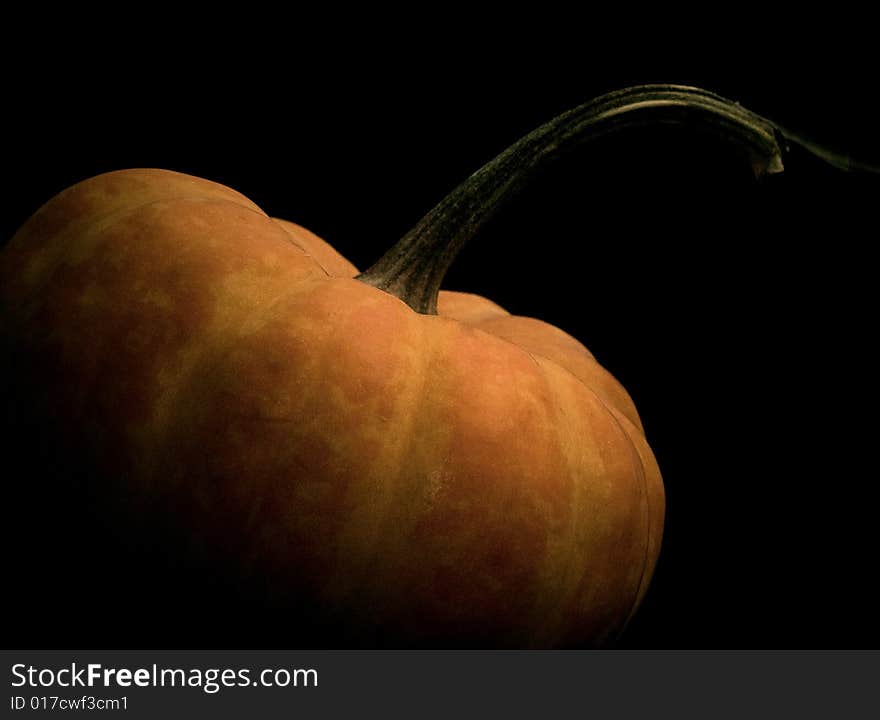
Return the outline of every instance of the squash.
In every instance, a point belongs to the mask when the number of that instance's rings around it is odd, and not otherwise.
[[[606,645],[623,630],[644,596],[659,554],[664,516],[664,491],[659,471],[631,397],[579,341],[542,320],[514,316],[484,297],[438,289],[454,253],[532,172],[572,145],[636,123],[686,121],[733,138],[761,170],[779,170],[777,145],[769,124],[719,97],[691,88],[648,86],[611,94],[557,118],[519,142],[465,182],[371,268],[362,274],[328,243],[297,224],[272,218],[239,192],[204,179],[158,169],[117,170],[82,182],[57,195],[28,221],[1,253],[2,344],[13,365],[6,392],[42,435],[41,446],[88,471],[88,496],[100,498],[102,512],[117,517],[114,540],[148,544],[153,534],[174,538],[164,550],[189,567],[210,562],[240,587],[263,586],[276,602],[310,610],[289,616],[291,627],[316,620],[375,646],[553,647]]]

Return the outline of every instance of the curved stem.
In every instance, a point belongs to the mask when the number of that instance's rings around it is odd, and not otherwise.
[[[421,313],[436,314],[439,289],[445,273],[462,247],[500,207],[551,161],[580,144],[624,128],[652,124],[683,123],[710,131],[746,150],[757,175],[782,171],[781,153],[777,138],[778,129],[773,123],[719,96],[697,88],[671,85],[644,85],[609,93],[563,114],[543,125],[510,147],[467,179],[435,207],[410,231],[358,279],[396,296]]]

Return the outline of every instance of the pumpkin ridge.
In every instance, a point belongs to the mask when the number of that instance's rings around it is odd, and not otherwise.
[[[615,615],[615,626],[604,630],[599,644],[605,644],[611,637],[623,631],[629,618],[637,608],[640,600],[639,592],[644,583],[645,572],[649,564],[653,523],[645,467],[633,437],[617,416],[625,417],[615,408],[609,406],[582,381],[557,363],[538,354],[530,354],[550,386],[554,385],[550,377],[551,370],[576,381],[578,385],[588,391],[596,402],[596,407],[603,411],[603,416],[615,430],[615,435],[626,447],[629,452],[629,465],[631,469],[626,475],[633,486],[638,488],[639,504],[640,510],[638,514],[644,527],[644,549],[639,549],[637,557],[641,557],[641,566],[637,581],[624,585],[632,597],[627,609],[618,611]],[[578,512],[585,518],[592,517],[593,508],[584,505],[577,499],[582,497],[582,491],[577,483],[574,505],[578,507]],[[572,590],[567,601],[569,605],[576,597],[577,585]],[[569,566],[564,573],[577,575],[577,569]],[[574,544],[569,543],[571,554],[577,553]],[[556,424],[557,437],[564,422]],[[560,611],[566,609],[565,601],[560,601]],[[628,421],[636,431],[635,425]],[[550,367],[545,367],[542,362],[546,363]],[[572,532],[577,531],[573,525]],[[561,629],[565,630],[563,621]]]
[[[615,637],[619,637],[624,631],[640,605],[646,585],[646,578],[650,560],[651,540],[654,530],[654,522],[646,468],[640,452],[633,441],[629,431],[620,421],[613,411],[611,414],[613,421],[628,438],[634,466],[638,475],[643,493],[643,498],[645,522],[644,549],[641,569],[630,609],[619,628],[616,632],[611,631]]]
[[[381,485],[380,491],[382,495],[380,502],[370,504],[370,514],[374,528],[368,545],[358,544],[357,563],[358,573],[351,575],[335,572],[333,584],[340,583],[346,587],[342,602],[357,604],[359,598],[366,596],[371,598],[365,618],[369,632],[382,632],[377,622],[389,613],[393,616],[400,608],[390,606],[389,599],[396,603],[398,595],[389,594],[382,588],[376,588],[374,578],[385,574],[387,557],[395,557],[407,540],[407,528],[402,528],[394,510],[402,506],[401,497],[405,500],[410,489],[407,485],[405,471],[416,440],[413,430],[424,405],[424,391],[428,384],[431,363],[423,360],[434,353],[420,352],[419,377],[413,384],[417,389],[412,389],[409,385],[395,398],[392,424],[395,437],[407,439],[395,451],[389,453],[387,447],[382,450],[382,464],[375,464],[368,473],[374,483]],[[405,314],[407,324],[417,336],[421,351],[431,342],[421,323],[412,321],[411,315]],[[351,567],[351,551],[341,544],[337,551],[338,568]],[[329,279],[341,282],[359,292],[363,289],[349,277],[331,275]],[[327,358],[334,348],[329,346],[322,350],[321,358]],[[401,395],[408,396],[410,401],[401,404]],[[405,430],[401,425],[401,417],[407,418]],[[386,471],[393,466],[397,472]],[[382,300],[387,301],[388,297],[383,295]]]
[[[296,247],[307,256],[329,277],[333,277],[324,265],[311,253],[302,246],[290,232],[279,223],[275,223],[285,232],[290,243]],[[275,217],[270,219],[275,220]]]
[[[270,217],[255,205],[251,207],[243,203],[226,198],[209,197],[204,195],[192,194],[194,195],[170,195],[116,208],[108,212],[91,213],[75,221],[69,223],[51,235],[52,239],[58,240],[84,227],[109,226],[103,224],[109,219],[157,204],[178,201],[198,201],[210,203],[227,204],[241,208],[265,217]],[[63,202],[64,197],[57,197],[40,207],[30,220],[18,230],[10,241],[9,246],[14,245],[19,236],[29,229],[32,222],[39,217],[55,202]]]
[[[528,349],[511,340],[495,334],[488,330],[456,320],[452,318],[444,318],[444,319],[459,323],[473,330],[487,334],[496,339],[504,342],[531,356],[532,360],[537,363],[537,356],[543,360],[550,363],[572,377],[594,395],[604,408],[610,412],[612,409],[617,412],[624,414],[621,409],[616,407],[600,396],[593,387],[589,385],[570,370],[555,360],[539,352]],[[604,370],[606,369],[596,361],[597,365]],[[638,430],[638,426],[633,423],[634,427]],[[595,361],[595,357],[590,359]]]
[[[34,284],[30,297],[37,300],[44,294],[45,288],[51,285],[59,267],[70,263],[70,255],[75,253],[65,241],[69,236],[83,233],[83,228],[88,227],[87,235],[95,237],[97,244],[106,241],[99,236],[113,228],[115,224],[145,209],[163,204],[171,206],[181,203],[203,203],[207,205],[227,205],[245,210],[262,218],[271,220],[268,215],[242,204],[223,199],[194,196],[179,196],[179,197],[156,199],[117,209],[97,217],[90,216],[64,227],[46,240],[47,246],[36,251],[36,255],[48,256],[43,262],[38,274],[43,278]],[[22,232],[28,228],[29,223],[20,229],[9,243],[9,247],[13,250],[17,239],[27,236]],[[298,246],[295,246],[300,252],[314,260]],[[323,269],[315,262],[316,267]]]
[[[572,521],[568,530],[566,540],[563,545],[568,548],[556,571],[557,576],[552,593],[544,592],[549,596],[549,617],[553,619],[549,624],[545,615],[541,628],[544,633],[543,639],[545,643],[552,638],[565,634],[565,610],[574,600],[577,590],[577,585],[572,583],[569,588],[571,574],[576,572],[575,565],[577,550],[575,542],[578,525]],[[552,424],[554,437],[560,454],[569,473],[574,474],[578,467],[563,449],[564,445],[561,431],[564,424],[564,416],[557,404],[552,404],[552,410],[555,422]],[[520,347],[532,360],[544,385],[552,396],[552,383],[546,369],[538,360],[539,355]],[[583,493],[580,483],[573,483],[572,513],[576,513],[581,501]],[[549,359],[540,357],[563,371],[565,370]],[[537,610],[541,610],[540,603],[543,598],[539,597],[536,601]],[[546,588],[549,582],[546,578],[541,586]]]
[[[269,216],[272,220],[281,226],[289,236],[292,243],[296,245],[317,262],[327,273],[331,277],[354,278],[359,271],[355,265],[329,242],[312,231],[296,222],[275,216]]]
[[[629,420],[633,425],[636,430],[644,435],[644,429],[639,426],[635,421],[627,416],[624,408],[617,407],[611,400],[605,398],[591,385],[584,380],[580,378],[571,370],[560,363],[540,353],[535,353],[553,363],[576,378],[596,396],[605,407],[611,411],[618,412]],[[587,359],[594,361],[599,369],[608,374],[617,382],[613,375],[610,375],[609,371],[591,356]],[[628,391],[618,382],[622,390],[629,396]]]

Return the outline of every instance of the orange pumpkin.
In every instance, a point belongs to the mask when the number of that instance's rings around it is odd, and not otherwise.
[[[45,417],[49,447],[73,447],[111,508],[145,527],[175,527],[189,542],[179,554],[218,562],[230,576],[257,579],[276,597],[306,602],[374,644],[457,644],[519,647],[602,644],[620,633],[644,596],[659,553],[664,515],[664,487],[634,404],[622,387],[575,338],[540,320],[513,316],[485,297],[437,290],[450,258],[505,196],[547,158],[575,142],[639,120],[697,119],[733,132],[769,168],[777,160],[772,132],[746,112],[704,92],[654,86],[597,100],[542,127],[467,181],[380,262],[363,275],[330,245],[299,225],[271,218],[242,194],[207,180],[162,170],[125,170],[94,177],[59,194],[33,216],[2,253],[2,339],[15,361],[17,393],[33,413]]]

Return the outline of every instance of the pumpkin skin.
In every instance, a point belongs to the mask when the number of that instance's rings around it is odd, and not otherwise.
[[[141,169],[107,173],[60,193],[31,218],[0,255],[3,349],[13,357],[15,392],[35,418],[46,417],[47,445],[86,465],[108,507],[145,528],[173,527],[188,543],[174,550],[194,563],[211,560],[232,577],[269,587],[274,598],[302,602],[375,645],[439,645],[538,647],[605,644],[621,632],[645,593],[659,553],[664,514],[662,479],[628,393],[575,338],[539,320],[513,316],[485,297],[441,291],[438,316],[418,314],[399,299],[353,278],[358,270],[322,239],[295,224],[271,218],[241,194],[210,181],[162,170]]]

